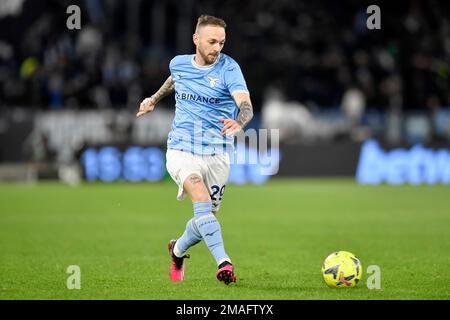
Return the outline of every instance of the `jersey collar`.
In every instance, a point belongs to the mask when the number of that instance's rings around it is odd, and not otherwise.
[[[219,61],[221,57],[221,53],[220,52],[216,59],[214,63],[210,65],[206,66],[201,66],[196,63],[194,59],[195,55],[195,54],[192,56],[191,61],[192,65],[196,68],[201,70],[205,70],[213,68],[218,62]]]

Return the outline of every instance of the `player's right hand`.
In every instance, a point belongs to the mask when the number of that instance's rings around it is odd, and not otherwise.
[[[136,117],[139,117],[143,115],[148,112],[150,112],[154,109],[155,105],[154,100],[151,96],[150,98],[146,98],[141,102],[138,113],[137,112]]]

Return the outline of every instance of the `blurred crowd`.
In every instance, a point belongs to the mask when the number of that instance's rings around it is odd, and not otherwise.
[[[369,30],[366,26],[368,1],[323,1],[265,0],[251,1],[195,0],[149,1],[104,0],[66,1],[1,0],[0,9],[0,106],[28,106],[41,109],[82,108],[136,108],[140,100],[157,90],[168,75],[168,64],[173,55],[193,52],[192,35],[197,17],[203,13],[221,16],[227,23],[227,41],[224,50],[239,62],[244,72],[256,111],[260,111],[264,104],[265,94],[270,88],[281,91],[286,100],[299,101],[309,109],[339,107],[348,95],[358,97],[362,102],[362,107],[382,110],[413,109],[433,110],[450,104],[450,18],[450,2],[431,0],[425,1],[381,2],[381,30]],[[81,30],[68,30],[66,9],[71,3],[81,7]]]

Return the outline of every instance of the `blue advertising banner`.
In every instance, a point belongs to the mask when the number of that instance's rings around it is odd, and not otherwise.
[[[414,145],[410,149],[402,148],[396,148],[389,151],[384,151],[376,140],[368,140],[362,145],[356,174],[356,178],[359,183],[373,185],[384,183],[393,185],[408,184],[414,185],[423,184],[450,184],[450,153],[448,148],[432,149],[423,147],[422,145]]]

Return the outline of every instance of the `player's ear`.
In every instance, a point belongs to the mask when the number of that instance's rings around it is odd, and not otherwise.
[[[193,36],[193,41],[196,46],[198,46],[199,40],[199,35],[196,33],[194,33]]]

